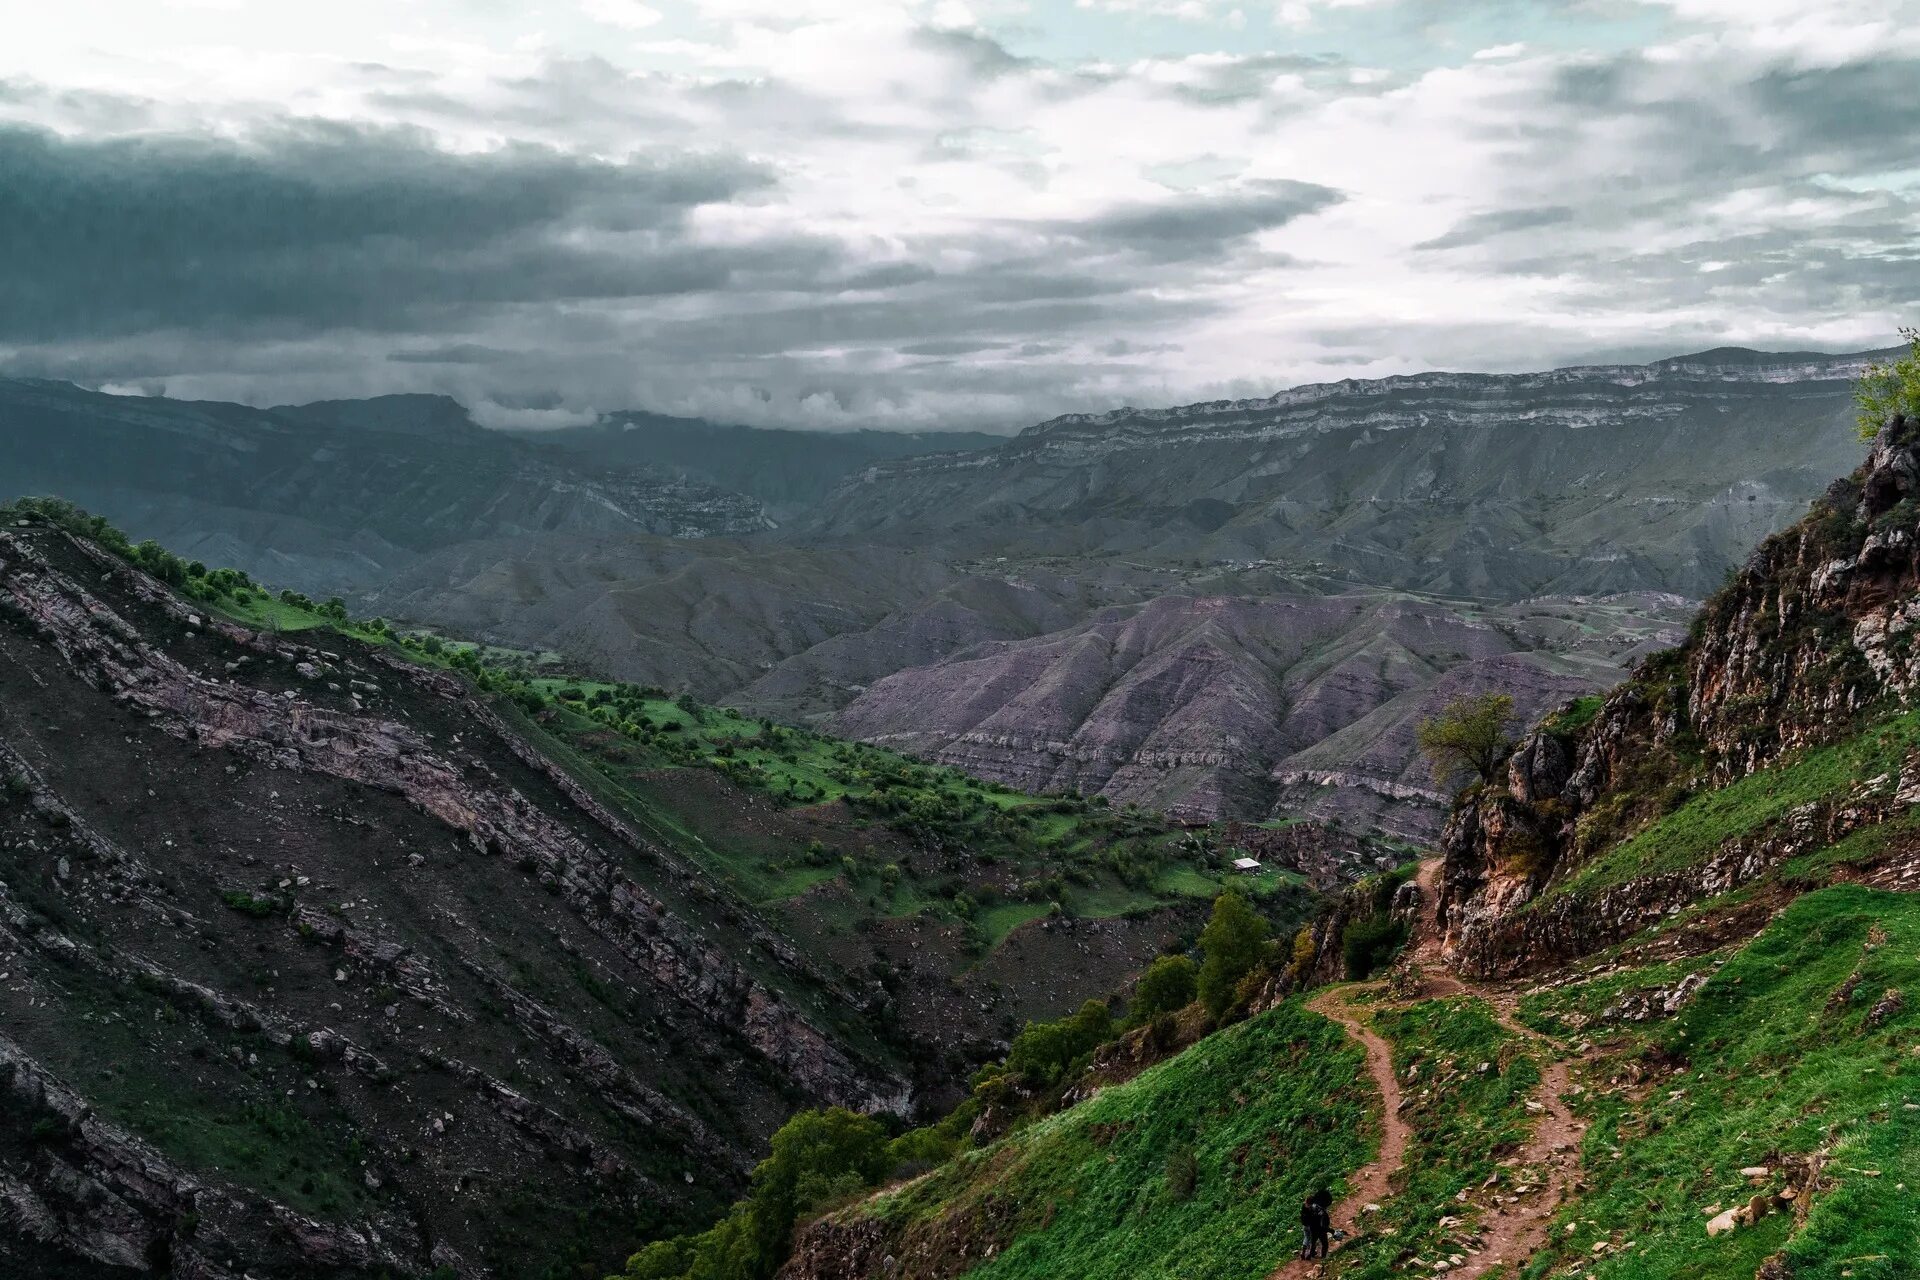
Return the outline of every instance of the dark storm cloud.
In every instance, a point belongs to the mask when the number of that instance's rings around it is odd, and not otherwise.
[[[395,363],[484,365],[500,362],[511,358],[517,353],[476,343],[460,343],[450,345],[421,349],[390,352],[385,359]]]
[[[181,327],[216,331],[255,325],[298,330],[336,326],[407,328],[428,316],[490,303],[671,294],[724,287],[734,270],[753,261],[677,245],[676,231],[689,208],[765,186],[768,174],[738,161],[694,156],[604,164],[525,146],[479,155],[450,155],[407,133],[311,126],[283,129],[251,145],[151,136],[82,142],[28,129],[0,129],[0,338],[31,341]]]
[[[1568,223],[1574,220],[1574,211],[1568,206],[1550,206],[1531,209],[1502,210],[1476,215],[1463,220],[1444,235],[1414,245],[1417,250],[1438,250],[1477,244],[1493,237],[1509,233]]]
[[[1911,164],[1916,158],[1915,138],[1920,135],[1920,62],[1883,59],[1812,70],[1777,69],[1760,77],[1753,86],[1753,100],[1765,117],[1790,123],[1795,133],[1781,149],[1818,148],[1829,154],[1837,147],[1852,155],[1870,154]]]
[[[1158,202],[1119,208],[1075,224],[1070,233],[1089,241],[1103,242],[1162,262],[1216,257],[1227,244],[1275,228],[1334,205],[1343,198],[1340,192],[1317,184],[1285,180],[1253,182],[1231,192],[1182,194]]]

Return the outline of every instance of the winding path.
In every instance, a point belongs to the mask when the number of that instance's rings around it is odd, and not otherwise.
[[[1465,983],[1444,969],[1437,917],[1438,859],[1423,863],[1417,880],[1422,892],[1422,916],[1406,962],[1421,981],[1420,999],[1470,994],[1487,1002],[1501,1027],[1534,1047],[1543,1068],[1536,1103],[1540,1119],[1528,1141],[1504,1169],[1498,1197],[1485,1200],[1465,1261],[1445,1274],[1472,1280],[1521,1265],[1546,1243],[1551,1222],[1575,1175],[1584,1123],[1573,1116],[1565,1100],[1570,1091],[1569,1068],[1554,1044],[1516,1019],[1517,991]],[[1360,1234],[1355,1226],[1367,1205],[1385,1202],[1406,1160],[1411,1129],[1400,1115],[1406,1099],[1392,1068],[1391,1046],[1369,1025],[1372,1008],[1358,1009],[1351,1000],[1358,993],[1384,989],[1375,984],[1328,987],[1309,1000],[1307,1007],[1338,1022],[1365,1050],[1368,1070],[1382,1098],[1380,1152],[1352,1178],[1348,1195],[1333,1208],[1333,1226],[1353,1237]],[[1267,1280],[1306,1280],[1326,1273],[1324,1264],[1294,1257],[1272,1272]]]

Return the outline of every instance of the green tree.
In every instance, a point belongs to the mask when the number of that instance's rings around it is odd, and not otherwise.
[[[1198,939],[1205,957],[1197,978],[1197,993],[1211,1014],[1217,1018],[1231,1005],[1236,985],[1260,962],[1269,924],[1238,893],[1225,893],[1216,899],[1212,916]]]
[[[1863,375],[1856,389],[1857,424],[1861,439],[1871,439],[1888,419],[1896,413],[1920,418],[1920,329],[1907,327],[1900,330],[1901,337],[1909,346],[1909,352],[1887,364],[1872,364]]]
[[[1419,722],[1416,733],[1418,745],[1429,761],[1436,782],[1443,786],[1467,772],[1483,783],[1491,782],[1513,746],[1510,731],[1514,704],[1510,695],[1490,693],[1453,699],[1437,716]]]
[[[773,1136],[770,1155],[754,1169],[747,1198],[737,1203],[726,1218],[702,1234],[653,1243],[630,1257],[623,1275],[628,1280],[768,1280],[785,1260],[795,1221],[834,1200],[876,1184],[890,1169],[889,1145],[884,1127],[876,1120],[838,1107],[800,1112]]]
[[[751,1199],[758,1214],[770,1215],[782,1243],[795,1218],[841,1195],[877,1182],[887,1171],[887,1132],[877,1120],[837,1106],[826,1110],[800,1112],[773,1136],[770,1155],[753,1173]]]
[[[1133,1022],[1142,1023],[1162,1014],[1171,1013],[1183,1008],[1194,1000],[1197,992],[1197,965],[1185,955],[1163,955],[1152,962],[1137,982],[1129,1013]]]
[[[1058,1081],[1074,1061],[1111,1037],[1114,1031],[1108,1005],[1098,1000],[1087,1000],[1075,1014],[1054,1022],[1029,1022],[1013,1042],[1006,1060],[1006,1069],[1041,1084],[1050,1085]]]

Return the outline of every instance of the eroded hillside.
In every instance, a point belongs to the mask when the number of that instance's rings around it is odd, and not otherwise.
[[[254,632],[199,614],[101,549],[48,528],[0,532],[0,750],[5,756],[4,1034],[12,1099],[34,1117],[5,1166],[10,1214],[44,1245],[111,1267],[167,1255],[217,1276],[256,1267],[422,1272],[444,1262],[510,1270],[544,1254],[552,1215],[607,1227],[694,1216],[737,1184],[759,1143],[800,1098],[833,1099],[866,1109],[905,1110],[911,1090],[860,1016],[871,995],[817,966],[533,752],[460,682],[341,638],[323,648]]]

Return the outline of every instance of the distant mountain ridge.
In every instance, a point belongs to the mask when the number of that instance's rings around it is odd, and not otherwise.
[[[1838,354],[1814,352],[1769,352],[1739,347],[1724,347],[1653,361],[1643,365],[1611,364],[1567,366],[1535,373],[1497,374],[1432,371],[1373,379],[1345,379],[1333,382],[1303,384],[1260,398],[1206,401],[1154,410],[1125,406],[1100,413],[1063,414],[1020,431],[1022,437],[1044,435],[1060,427],[1112,423],[1130,419],[1175,420],[1226,412],[1314,403],[1344,394],[1389,394],[1402,389],[1466,388],[1476,385],[1544,388],[1555,384],[1599,380],[1628,385],[1671,378],[1736,382],[1787,382],[1858,378],[1869,365],[1901,354],[1901,348]]]
[[[1662,590],[1699,597],[1760,537],[1790,520],[1848,459],[1853,383],[1876,353],[1838,355],[1707,352],[1641,366],[1598,366],[1525,374],[1433,373],[1300,387],[1260,399],[1060,417],[987,451],[877,463],[847,480],[822,507],[810,529],[819,536],[933,543],[959,553],[1112,555],[1223,563],[1265,560],[1316,567],[1359,583],[1514,600],[1534,595]]]
[[[785,720],[826,722],[1003,780],[1092,790],[1205,816],[1264,817],[1278,804],[1417,834],[1437,817],[1411,749],[1411,724],[1437,696],[1496,677],[1526,685],[1528,707],[1614,681],[1621,661],[1668,634],[1683,600],[1698,599],[1854,461],[1852,386],[1875,354],[1772,353],[1725,347],[1656,361],[1511,374],[1428,373],[1297,387],[1264,398],[1061,416],[1011,437],[770,432],[632,412],[549,433],[488,431],[447,397],[397,396],[266,409],[99,396],[59,384],[0,383],[0,463],[12,488],[61,493],[210,563],[234,563],[274,582],[347,594],[379,613],[516,646],[564,652],[618,677],[683,689]],[[1316,657],[1285,656],[1254,633],[1295,621],[1342,657],[1323,680]],[[1074,695],[1040,715],[1020,697],[1022,677]],[[1355,603],[1397,599],[1428,623],[1388,622]],[[1247,748],[1247,760],[1221,763],[1216,718]],[[1497,653],[1470,641],[1493,629]]]
[[[926,454],[974,451],[1004,442],[1004,436],[968,431],[897,432],[870,429],[848,432],[809,431],[732,425],[635,411],[611,413],[594,425],[550,431],[515,433],[529,442],[601,466],[643,465],[668,469],[686,478],[751,495],[780,517],[795,515],[824,499],[845,476],[873,463]]]

